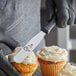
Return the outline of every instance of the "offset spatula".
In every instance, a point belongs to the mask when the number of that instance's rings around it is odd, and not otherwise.
[[[47,34],[52,30],[55,25],[54,21],[50,21],[52,22],[47,25],[42,27],[42,29],[41,30],[43,31],[41,31],[31,39],[24,47],[21,51],[20,51],[14,56],[13,60],[19,63],[23,61],[30,51],[33,51],[39,44],[46,34]]]

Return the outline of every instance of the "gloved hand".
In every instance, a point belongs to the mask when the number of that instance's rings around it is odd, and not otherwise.
[[[62,28],[67,26],[68,25],[66,24],[71,25],[74,23],[75,19],[75,9],[76,1],[74,0],[46,0],[46,18],[47,22],[54,21],[58,27],[62,27]]]
[[[12,52],[11,50],[13,50],[18,46],[20,46],[19,43],[5,33],[5,32],[1,27],[0,29],[0,48],[3,50],[0,50],[0,76],[20,76],[19,72],[13,67],[15,66],[12,66],[8,60],[8,58],[7,60],[5,56]]]

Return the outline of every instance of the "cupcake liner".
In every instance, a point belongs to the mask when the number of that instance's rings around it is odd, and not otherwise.
[[[40,64],[41,69],[43,76],[58,76],[59,69],[60,71],[64,66],[66,63],[65,61],[58,62],[56,63],[48,61],[42,60],[43,59],[38,59]]]
[[[23,75],[21,76],[32,76],[33,72],[37,69],[38,65],[38,63],[34,64],[28,64],[18,63],[12,62],[12,65],[14,65],[18,71]]]
[[[32,76],[33,72],[31,73],[22,73],[21,76]]]

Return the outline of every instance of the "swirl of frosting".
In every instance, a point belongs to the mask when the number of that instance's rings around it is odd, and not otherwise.
[[[20,63],[27,64],[36,64],[37,60],[37,59],[33,51],[30,51],[26,57],[25,55],[25,59]],[[14,52],[8,55],[8,58],[10,62],[15,62],[13,59],[14,56],[20,51],[22,51],[20,50],[24,48],[22,47],[17,47],[14,51]]]
[[[67,61],[67,58],[68,54],[66,50],[57,46],[47,46],[49,47],[45,47],[41,49],[41,50],[37,52],[37,57],[47,61],[56,62],[63,61]]]
[[[64,68],[60,71],[59,76],[76,76],[76,66],[75,65],[71,65],[69,62],[68,64],[66,64]]]

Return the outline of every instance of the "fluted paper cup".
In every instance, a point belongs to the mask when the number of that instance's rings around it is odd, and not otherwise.
[[[38,63],[34,64],[26,64],[20,63],[12,62],[12,66],[13,64],[16,68],[21,74],[21,76],[32,76],[32,75],[37,68],[38,67]]]
[[[64,66],[66,63],[65,61],[58,62],[56,63],[48,61],[42,60],[43,59],[38,59],[40,64],[41,69],[43,76],[58,76],[59,69],[60,71]]]

